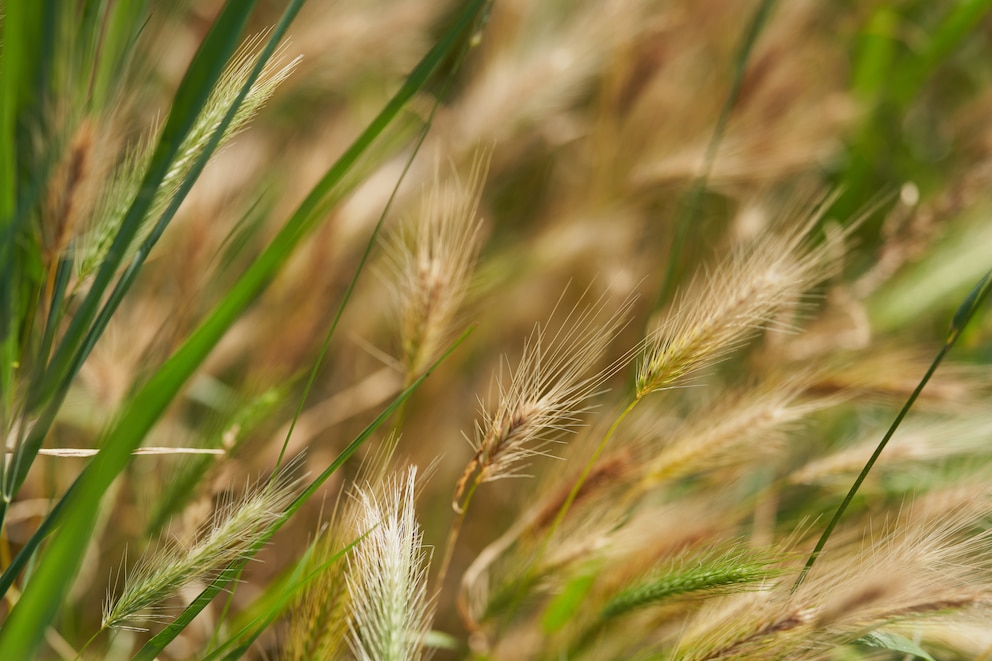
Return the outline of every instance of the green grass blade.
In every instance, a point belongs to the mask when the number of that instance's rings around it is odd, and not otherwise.
[[[989,294],[992,289],[992,271],[989,271],[974,287],[953,316],[945,342],[928,369],[888,429],[823,532],[792,588],[793,593],[800,587],[822,551],[836,526],[889,441],[938,367]]]
[[[941,23],[929,32],[927,44],[911,65],[898,70],[900,74],[894,83],[894,96],[899,105],[906,105],[916,97],[922,85],[948,57],[952,55],[964,39],[970,35],[992,7],[992,0],[964,0],[956,3]]]
[[[247,20],[256,0],[245,0],[241,2],[228,2],[197,51],[175,95],[168,118],[136,197],[124,218],[112,244],[93,280],[90,291],[84,299],[74,317],[50,364],[44,389],[34,394],[32,404],[45,399],[72,377],[70,367],[77,359],[77,354],[100,307],[100,303],[118,270],[152,203],[155,194],[168,172],[185,138],[194,124],[221,75],[228,61],[240,42]]]
[[[925,661],[937,661],[915,642],[901,635],[888,632],[880,631],[871,633],[857,640],[854,644],[897,652],[901,654],[903,659],[921,659]]]
[[[44,539],[54,530],[61,521],[61,517],[72,492],[78,485],[82,476],[80,475],[42,521],[39,526],[13,559],[0,577],[0,597],[5,595],[20,573],[24,570]]]
[[[96,36],[97,43],[93,46],[94,53],[91,77],[89,81],[89,104],[96,112],[108,106],[113,100],[115,87],[124,77],[125,70],[131,55],[135,50],[134,44],[144,24],[147,1],[133,0],[129,2],[115,2],[103,7],[100,31]]]
[[[157,656],[226,586],[261,547],[265,545],[278,530],[319,488],[334,473],[359,449],[370,436],[390,418],[393,414],[422,383],[469,335],[473,329],[469,327],[428,370],[397,396],[337,457],[289,506],[283,516],[252,549],[246,557],[208,586],[178,618],[150,640],[144,646],[133,659],[133,661],[153,661]]]
[[[3,230],[12,222],[17,203],[17,126],[18,102],[21,97],[20,89],[26,76],[32,54],[30,45],[32,37],[29,27],[40,8],[34,3],[14,3],[5,9],[2,21],[2,56],[0,60],[0,217],[3,221]]]
[[[684,249],[684,244],[690,228],[696,221],[712,168],[731,113],[736,103],[752,51],[773,9],[774,0],[762,0],[761,4],[756,8],[746,29],[736,56],[732,83],[719,115],[705,153],[702,170],[693,183],[692,189],[680,206],[680,212],[676,222],[675,233],[668,255],[668,263],[656,307],[661,308],[668,302],[673,294],[677,278],[678,268]]]
[[[12,414],[14,377],[20,353],[17,331],[21,314],[17,288],[21,280],[16,241],[23,215],[17,213],[24,196],[19,180],[19,170],[24,164],[18,153],[18,139],[22,132],[19,117],[30,96],[34,68],[41,55],[38,51],[41,44],[41,3],[16,2],[4,7],[2,23],[0,61],[0,398],[0,418],[5,434],[10,424],[9,418]]]
[[[129,284],[119,282],[101,315],[97,316],[100,303],[147,211],[158,185],[164,178],[181,144],[203,106],[231,54],[236,48],[254,1],[243,3],[230,3],[220,15],[198,51],[177,93],[167,122],[137,197],[126,215],[119,232],[96,276],[91,290],[81,304],[56,351],[40,385],[34,389],[30,409],[45,401],[46,410],[24,444],[17,446],[8,471],[5,495],[8,499],[19,489],[31,466],[71,380],[76,374]]]
[[[263,612],[254,617],[201,661],[216,661],[236,643],[240,642],[238,647],[224,655],[223,659],[240,659],[255,641],[285,610],[297,593],[344,556],[366,536],[363,535],[332,555],[308,573],[303,575],[312,555],[316,542],[312,543],[287,579],[274,586],[256,601],[269,601],[264,606]]]

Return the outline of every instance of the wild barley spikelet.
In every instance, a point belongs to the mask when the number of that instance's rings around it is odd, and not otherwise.
[[[126,577],[123,592],[116,600],[109,600],[104,609],[102,628],[128,628],[127,622],[158,621],[161,617],[144,611],[156,607],[175,595],[183,587],[195,581],[211,581],[237,560],[245,556],[267,531],[283,514],[297,491],[300,479],[294,478],[299,463],[295,461],[286,465],[275,478],[249,490],[239,502],[229,502],[218,510],[205,533],[187,549],[173,543],[165,545],[140,561],[131,575]]]
[[[143,239],[149,235],[155,223],[174,197],[249,77],[255,64],[256,50],[264,34],[248,40],[235,54],[184,141],[157,191],[143,224],[128,250],[134,251]],[[77,274],[80,280],[95,272],[110,247],[141,184],[140,178],[147,168],[155,148],[156,130],[128,150],[114,176],[90,217],[89,227],[83,232],[77,246]],[[251,88],[222,136],[218,150],[242,130],[271,96],[275,90],[293,71],[299,62],[299,56],[284,64],[279,57],[274,57],[266,66]]]
[[[604,381],[623,365],[622,358],[597,372],[591,372],[614,337],[625,324],[632,299],[625,300],[615,312],[607,313],[607,304],[602,297],[590,307],[572,309],[553,333],[538,325],[525,343],[517,369],[511,371],[509,385],[499,376],[495,377],[498,399],[495,410],[482,409],[473,444],[475,453],[456,490],[457,501],[469,478],[477,471],[477,484],[517,475],[523,464],[532,457],[546,455],[548,446],[556,441],[562,433],[574,430],[580,423],[580,415],[588,409],[587,400],[600,390]]]
[[[378,495],[369,488],[357,491],[358,511],[356,523],[364,537],[349,556],[347,583],[351,601],[350,638],[351,649],[356,658],[363,661],[408,661],[422,658],[424,642],[433,616],[433,609],[428,598],[426,581],[430,553],[422,546],[422,532],[415,516],[414,505],[417,469],[411,466],[404,475],[395,475],[388,479]]]
[[[757,438],[762,438],[761,447],[766,452],[777,446],[771,439],[810,414],[837,403],[842,397],[801,398],[812,379],[804,374],[762,384],[745,392],[720,397],[716,404],[693,416],[684,429],[679,430],[668,444],[659,450],[645,466],[640,487],[646,489],[665,481],[677,479],[695,471],[723,465],[734,451],[743,452],[751,459],[760,451],[753,442]]]
[[[792,592],[790,578],[770,585],[761,593],[731,597],[699,612],[684,630],[675,655],[681,659],[822,659],[839,646],[852,642],[883,625],[901,621],[919,623],[953,611],[970,611],[987,622],[988,567],[988,531],[975,534],[975,526],[988,514],[989,490],[985,485],[952,493],[926,496],[884,526],[882,532],[864,536],[850,529],[845,540],[839,540],[798,591]]]
[[[822,210],[805,223],[798,223],[779,233],[770,232],[755,240],[750,246],[734,254],[713,272],[693,279],[687,291],[683,292],[659,326],[648,336],[648,348],[637,369],[636,394],[638,398],[670,386],[707,368],[741,345],[760,329],[768,326],[779,312],[799,304],[808,289],[837,273],[840,267],[837,247],[828,241],[816,247],[807,236],[822,214]]]
[[[425,198],[418,222],[408,221],[385,241],[387,267],[395,284],[397,305],[399,309],[403,366],[409,383],[434,360],[448,338],[450,327],[467,292],[479,249],[481,236],[481,219],[477,218],[478,205],[489,161],[489,154],[480,154],[474,162],[467,182],[461,182],[456,176],[452,182],[436,182]]]

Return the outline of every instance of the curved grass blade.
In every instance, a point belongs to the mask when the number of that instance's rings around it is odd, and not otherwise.
[[[108,437],[108,444],[93,462],[93,469],[84,472],[78,488],[73,490],[67,518],[68,524],[54,538],[51,549],[0,630],[0,647],[8,658],[30,658],[60,606],[81,561],[79,545],[88,541],[101,495],[127,462],[129,453],[148,429],[171,398],[166,384],[183,374],[172,361],[137,396]],[[53,359],[51,376],[42,387],[42,392],[54,385],[62,386],[66,370],[96,313],[100,300],[151,202],[158,183],[162,180],[178,149],[229,57],[237,45],[253,5],[252,1],[229,2],[222,11],[194,58],[177,92],[171,112],[141,188],[127,215],[106,259]],[[5,484],[7,502],[21,484],[40,446],[40,439],[19,446],[15,451]],[[150,388],[166,388],[157,394]],[[40,401],[34,393],[34,405]]]
[[[974,287],[953,316],[945,342],[925,374],[900,411],[869,459],[822,534],[792,588],[793,593],[800,587],[822,551],[836,526],[887,444],[946,355],[958,339],[960,335],[992,290],[992,271],[989,271]]]
[[[403,403],[423,382],[470,334],[475,329],[469,328],[454,342],[436,362],[407,388],[402,391],[337,457],[325,470],[312,481],[290,505],[283,515],[249,552],[246,557],[231,567],[206,588],[183,612],[178,618],[150,640],[144,646],[133,659],[133,661],[153,661],[157,656],[212,600],[241,570],[250,559],[278,530],[320,487],[324,482],[346,462],[377,429],[384,424]]]
[[[237,47],[255,0],[241,2],[229,2],[219,16],[195,56],[175,96],[169,116],[138,193],[123,220],[117,235],[93,281],[92,288],[82,302],[59,345],[43,378],[29,394],[27,409],[33,411],[44,404],[45,408],[26,442],[17,446],[8,468],[4,495],[7,502],[22,484],[60,404],[70,381],[86,356],[86,343],[102,300],[149,208],[155,193],[177,154],[179,148],[195,121],[228,60]]]

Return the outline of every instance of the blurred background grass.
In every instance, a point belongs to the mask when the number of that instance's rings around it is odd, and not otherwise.
[[[865,373],[839,372],[821,387],[854,388],[877,397],[818,420],[816,440],[794,453],[807,457],[852,437],[865,420],[885,419],[943,341],[949,317],[992,261],[989,185],[992,172],[992,22],[987,1],[826,2],[622,1],[538,2],[496,1],[479,40],[447,86],[422,90],[393,131],[395,141],[407,139],[429,112],[432,94],[444,94],[430,133],[401,189],[386,227],[416,212],[433,179],[467,171],[480,150],[493,152],[480,206],[485,235],[476,278],[461,318],[478,326],[473,338],[423,385],[405,409],[398,454],[424,467],[440,458],[418,507],[428,544],[441,548],[451,517],[451,491],[472,451],[464,439],[503,352],[515,357],[535,322],[546,320],[563,290],[566,310],[588,285],[617,299],[639,291],[632,322],[616,342],[617,353],[639,341],[654,314],[701,265],[710,265],[813,190],[838,190],[822,225],[845,224],[865,213],[843,275],[822,289],[822,304],[809,314],[812,332],[787,341],[775,336],[721,366],[714,382],[744,384],[774,357],[789,366],[841,356]],[[303,58],[244,132],[212,159],[76,379],[45,447],[93,447],[130,391],[158,367],[260,252],[278,226],[381,107],[452,19],[457,4],[427,0],[344,0],[308,3],[290,30],[283,58]],[[224,458],[137,457],[112,493],[58,629],[76,648],[100,625],[98,604],[127,547],[129,560],[175,516],[177,530],[189,530],[218,498],[271,467],[313,360],[407,154],[383,152],[354,192],[334,209],[245,316],[238,321],[144,444],[226,448]],[[290,445],[318,473],[403,384],[394,362],[399,350],[390,290],[377,252],[343,317]],[[120,52],[127,60],[106,103],[89,115],[55,107],[51,119],[64,120],[63,143],[90,130],[92,172],[107,172],[156,118],[164,117],[187,65],[221,8],[220,1],[145,4],[147,23]],[[984,378],[935,382],[929,406],[968,413],[986,407],[992,316],[981,311],[956,350],[957,368]],[[5,533],[12,552],[28,538],[51,499],[64,491],[85,460],[40,457],[12,508]],[[498,482],[479,498],[454,559],[454,575],[514,520],[523,490],[519,482]],[[324,504],[318,497],[252,563],[234,595],[236,609],[286,567],[317,529]],[[189,628],[168,658],[189,658],[210,635],[206,626]],[[278,20],[283,3],[263,2],[251,16],[248,33],[261,33]],[[463,634],[450,597],[442,596],[435,629]],[[807,494],[781,507],[785,521],[807,517],[817,497]],[[667,414],[677,416],[712,396],[677,393]],[[323,488],[330,502],[356,470],[348,466]],[[610,383],[618,402],[632,389],[630,369]],[[280,636],[273,634],[257,655],[275,654]],[[533,470],[556,470],[557,462],[542,461]]]

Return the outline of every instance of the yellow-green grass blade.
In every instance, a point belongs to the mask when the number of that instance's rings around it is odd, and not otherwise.
[[[258,612],[223,643],[200,661],[215,661],[220,658],[233,660],[242,658],[254,642],[288,607],[299,591],[347,554],[357,544],[363,539],[363,535],[329,557],[318,566],[305,574],[316,542],[312,543],[297,564],[289,577],[270,586],[255,602],[259,607]]]

